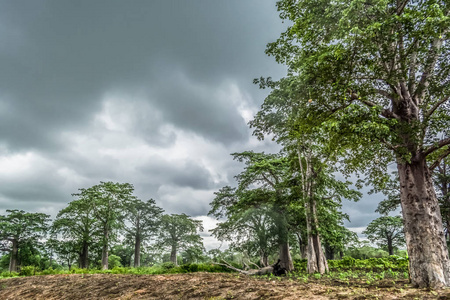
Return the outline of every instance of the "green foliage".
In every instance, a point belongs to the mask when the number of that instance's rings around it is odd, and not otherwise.
[[[125,215],[129,225],[125,227],[127,242],[140,249],[141,245],[147,245],[149,237],[156,236],[159,228],[160,220],[163,211],[164,210],[156,206],[155,200],[150,199],[144,202],[136,198],[129,200],[126,204]],[[136,265],[141,262],[135,261]]]
[[[29,213],[22,210],[6,210],[7,214],[6,216],[0,215],[0,251],[5,251],[10,252],[10,260],[15,269],[15,267],[19,259],[23,260],[27,263],[26,259],[34,260],[30,263],[38,264],[40,258],[37,254],[36,249],[39,243],[39,239],[44,237],[48,230],[49,215],[41,213]],[[21,253],[21,250],[30,252],[28,255],[20,257]],[[16,271],[13,269],[9,271]]]
[[[119,256],[112,254],[108,256],[108,266],[111,270],[112,269],[116,267],[122,267],[121,260],[121,258]]]
[[[36,266],[23,266],[19,268],[21,269],[20,270],[19,275],[22,276],[28,276],[35,275],[36,273]]]
[[[174,214],[170,215],[163,215],[161,219],[161,229],[155,246],[161,249],[168,249],[171,251],[175,251],[175,257],[178,250],[185,250],[191,247],[199,247],[203,249],[202,239],[196,231],[202,231],[203,229],[202,221],[193,219],[185,214]],[[177,265],[177,260],[173,262]]]
[[[386,247],[390,253],[388,254],[393,255],[393,247],[400,247],[405,244],[405,240],[403,230],[403,219],[399,216],[391,217],[393,216],[382,216],[372,221],[363,232],[371,242],[377,242],[379,247]]]
[[[340,260],[328,260],[328,265],[331,272],[339,272],[350,271],[354,272],[359,271],[380,273],[383,272],[408,272],[408,265],[409,263],[408,258],[397,256],[390,256],[388,257],[379,258],[361,259],[355,259],[351,257],[345,257]],[[303,273],[306,272],[306,268],[307,260],[294,260],[295,272]]]
[[[18,274],[20,273],[16,272],[2,271],[4,272],[0,273],[0,278],[4,278],[17,277],[20,275]]]

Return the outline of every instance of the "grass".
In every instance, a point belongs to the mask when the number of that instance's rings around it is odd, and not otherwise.
[[[341,260],[335,260],[329,261],[330,272],[323,274],[306,274],[306,260],[298,260],[293,263],[296,270],[288,275],[286,279],[304,282],[333,281],[348,285],[355,282],[367,284],[371,284],[382,281],[391,280],[393,283],[398,280],[404,280],[409,278],[407,258],[393,256],[385,258],[374,258],[363,260],[355,259],[348,257]],[[138,275],[161,274],[191,273],[196,272],[234,272],[225,267],[213,263],[187,264],[176,266],[172,263],[163,263],[148,267],[141,267],[137,268],[125,267],[115,267],[109,270],[89,269],[82,269],[74,267],[70,270],[64,269],[50,269],[41,270],[37,269],[33,266],[28,266],[22,267],[20,273],[12,272],[7,271],[0,273],[0,278],[36,275],[67,274],[134,274]],[[285,280],[273,275],[260,276],[272,280]]]

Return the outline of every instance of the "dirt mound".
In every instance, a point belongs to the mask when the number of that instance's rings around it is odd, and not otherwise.
[[[234,274],[202,273],[192,273],[188,274],[148,275],[81,274],[36,276],[4,279],[0,280],[0,299],[65,299],[69,300],[102,299],[228,299],[450,299],[450,291],[428,291],[409,288],[404,283],[393,283],[386,285],[372,286],[350,285],[337,282],[325,282],[303,283],[295,280],[283,279],[260,279]]]

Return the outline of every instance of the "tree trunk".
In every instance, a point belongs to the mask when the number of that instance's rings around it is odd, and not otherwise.
[[[302,259],[306,259],[307,257],[307,243],[305,243],[305,239],[303,237],[302,239],[301,233],[296,232],[298,233],[296,233],[298,240],[299,247],[300,253],[300,255]]]
[[[389,255],[393,255],[394,254],[393,251],[392,239],[390,238],[387,239],[388,245],[388,251]]]
[[[108,268],[108,242],[109,232],[107,231],[104,232],[104,237],[102,249],[102,262],[101,260],[103,270],[107,270]]]
[[[81,255],[80,256],[80,268],[87,269],[88,267],[88,252],[89,246],[87,242],[85,241],[84,240],[82,247]]]
[[[285,268],[284,269],[289,272],[294,270],[293,262],[290,254],[289,243],[288,241],[285,242],[280,244],[280,251],[279,255],[280,263],[281,268]]]
[[[137,234],[135,238],[135,243],[134,260],[134,267],[136,268],[140,266],[140,249],[141,245],[140,236]]]
[[[175,265],[179,265],[177,263],[177,249],[175,245],[172,246],[172,247],[170,259],[172,263],[173,262]]]
[[[9,268],[9,272],[16,272],[17,270],[17,266],[18,248],[18,243],[16,239],[15,238],[12,242],[12,248],[11,252]]]
[[[263,267],[267,267],[268,265],[268,258],[267,253],[263,252],[265,251],[260,251],[260,265]]]
[[[334,247],[330,246],[326,244],[325,245],[325,255],[327,260],[334,260],[335,258],[335,251]]]
[[[324,274],[324,273],[329,271],[327,261],[321,246],[320,238],[318,232],[318,223],[316,206],[316,202],[312,194],[307,201],[305,210],[306,214],[307,232],[308,236],[307,257],[307,271],[309,274],[316,273]]]
[[[420,158],[408,163],[398,161],[397,165],[400,181],[401,202],[404,221],[405,236],[409,258],[410,273],[411,283],[416,287],[428,287],[439,288],[450,285],[450,270],[448,249],[445,240],[439,205],[433,185],[431,175],[426,163],[425,158]]]

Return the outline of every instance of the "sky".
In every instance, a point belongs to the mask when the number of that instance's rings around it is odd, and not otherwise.
[[[235,184],[234,176],[242,170],[243,165],[232,160],[230,153],[247,150],[277,152],[278,146],[271,141],[257,141],[247,124],[258,110],[268,92],[253,84],[253,79],[261,76],[279,78],[285,75],[286,68],[264,53],[267,43],[275,41],[285,27],[278,15],[274,0],[192,0],[119,1],[115,0],[52,0],[2,0],[0,7],[0,215],[7,209],[21,209],[32,212],[43,212],[54,216],[73,199],[72,194],[103,181],[126,182],[134,184],[136,196],[143,200],[151,198],[168,213],[185,213],[203,221],[207,229],[214,227],[215,221],[206,216],[215,191],[224,186]],[[356,203],[344,203],[344,211],[350,215],[351,223],[346,223],[351,229],[359,232],[378,215],[374,211],[381,196],[371,195]],[[206,247],[210,249],[221,244],[204,234]]]

